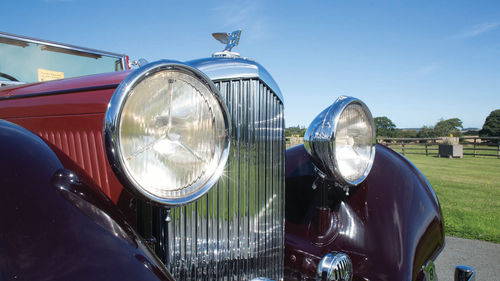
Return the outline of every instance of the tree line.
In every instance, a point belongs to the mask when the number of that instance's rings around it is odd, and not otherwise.
[[[486,119],[481,130],[477,131],[473,130],[461,133],[463,126],[462,122],[459,118],[443,119],[439,121],[433,126],[424,126],[417,130],[412,130],[398,129],[394,123],[386,116],[379,117],[375,117],[374,121],[376,129],[376,136],[379,137],[402,138],[429,138],[449,136],[452,134],[453,136],[470,135],[478,135],[482,137],[494,136],[499,138],[500,134],[500,109],[492,111]],[[306,131],[306,127],[298,125],[286,128],[286,137],[296,136],[299,137],[303,137]]]
[[[286,128],[285,136],[288,137],[294,136],[303,137],[305,133],[306,129],[305,127],[297,125],[298,126],[290,127]]]
[[[397,129],[395,124],[386,116],[376,117],[374,119],[376,130],[376,136],[379,137],[402,138],[429,138],[449,136],[451,135],[456,136],[461,136],[463,127],[462,121],[458,118],[442,119],[433,126],[424,126],[418,130],[411,130]],[[500,109],[492,111],[486,119],[481,130],[477,131],[469,131],[462,134],[466,135],[478,135],[482,137],[487,137],[500,136]]]

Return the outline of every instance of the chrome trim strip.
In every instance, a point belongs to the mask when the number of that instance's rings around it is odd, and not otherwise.
[[[106,152],[110,164],[122,184],[135,194],[153,203],[164,205],[184,205],[197,199],[209,191],[219,179],[222,173],[228,158],[230,143],[229,139],[231,134],[230,120],[226,106],[218,90],[209,78],[205,76],[202,72],[185,64],[174,61],[161,60],[146,65],[132,72],[123,80],[115,91],[108,105],[104,120],[104,137]],[[182,198],[165,198],[154,195],[143,189],[141,185],[134,180],[125,167],[120,149],[120,142],[118,129],[120,120],[121,113],[130,92],[136,85],[149,76],[157,72],[171,69],[175,69],[187,72],[193,75],[206,85],[214,95],[223,113],[226,130],[226,136],[221,159],[213,174],[208,176],[208,178],[204,185],[192,193]]]
[[[282,103],[284,103],[283,96],[276,82],[263,66],[256,62],[245,58],[233,58],[214,57],[210,58],[206,58],[188,61],[185,63],[196,68],[205,73],[208,77],[214,81],[227,80],[250,79],[259,79],[269,87],[275,95],[279,98]]]
[[[9,96],[0,96],[0,100],[17,99],[33,97],[42,96],[52,95],[67,94],[80,92],[99,91],[101,90],[116,89],[119,84],[105,84],[103,85],[86,87],[66,89],[60,90],[41,92],[32,93],[28,94],[13,95]]]

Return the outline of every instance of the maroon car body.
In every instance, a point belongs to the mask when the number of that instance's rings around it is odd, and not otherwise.
[[[319,259],[329,252],[336,251],[348,253],[352,261],[355,274],[353,280],[424,280],[423,266],[430,259],[436,258],[444,245],[444,232],[441,212],[436,196],[423,176],[408,160],[384,146],[378,145],[373,169],[367,179],[350,196],[331,190],[328,196],[329,201],[326,208],[321,205],[321,194],[311,188],[316,178],[316,174],[309,155],[301,145],[287,150],[286,239],[286,259],[287,277],[300,276],[305,272],[313,279]]]
[[[172,238],[150,239],[158,229],[154,225],[156,207],[142,208],[143,202],[123,187],[109,163],[103,136],[103,125],[108,104],[116,89],[132,70],[52,81],[0,87],[0,196],[0,280],[139,280],[210,279],[217,275],[194,268],[181,272],[173,267],[166,250]],[[438,255],[444,245],[443,221],[438,200],[432,189],[421,173],[404,157],[381,145],[377,145],[373,168],[366,180],[347,195],[332,187],[326,192],[314,188],[317,175],[312,159],[302,145],[284,151],[284,134],[279,133],[278,155],[286,155],[286,172],[281,176],[285,182],[285,226],[284,245],[280,246],[284,265],[281,275],[287,280],[316,280],[318,264],[323,256],[331,252],[345,252],[353,262],[353,280],[425,280],[423,267]],[[231,263],[231,257],[222,264],[228,268],[215,272],[221,275],[231,271],[244,273],[253,263]],[[240,58],[219,58],[221,64],[248,63]],[[209,72],[202,61],[186,63],[203,71]],[[225,78],[207,75],[216,82]],[[242,124],[244,117],[233,129]]]

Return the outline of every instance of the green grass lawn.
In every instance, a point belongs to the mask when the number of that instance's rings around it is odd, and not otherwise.
[[[433,156],[417,155],[410,155],[405,155],[423,172],[435,190],[440,201],[445,223],[445,233],[452,236],[490,241],[500,243],[500,159],[494,158],[474,158],[470,156],[459,159],[438,158]]]

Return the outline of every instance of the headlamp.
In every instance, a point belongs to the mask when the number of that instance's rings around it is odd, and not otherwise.
[[[323,174],[327,177],[333,178],[343,185],[353,186],[359,184],[366,178],[369,173],[373,163],[375,154],[375,129],[372,116],[366,105],[360,100],[350,97],[341,96],[330,106],[323,111],[312,121],[305,134],[304,138],[307,151],[313,158],[315,164]]]
[[[132,73],[119,85],[110,101],[105,119],[105,136],[108,158],[114,170],[123,184],[136,193],[153,202],[168,205],[181,205],[192,201],[206,193],[219,178],[227,160],[229,148],[229,119],[226,107],[215,85],[201,72],[191,67],[177,62],[161,61],[143,66]]]

